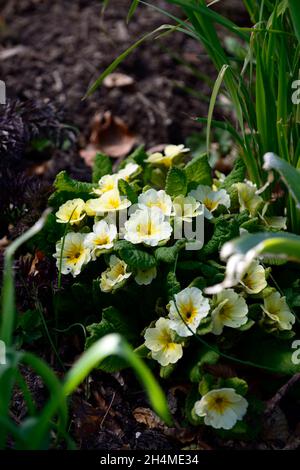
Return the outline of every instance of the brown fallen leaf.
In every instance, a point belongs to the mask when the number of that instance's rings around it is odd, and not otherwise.
[[[29,168],[27,173],[31,176],[33,175],[37,175],[39,176],[44,174],[48,172],[52,165],[51,159],[50,161],[46,161],[40,164],[36,165],[34,165]]]
[[[128,87],[134,84],[134,79],[126,74],[115,72],[116,73],[112,73],[105,78],[103,82],[104,86],[108,88]]]
[[[10,243],[10,242],[7,237],[8,236],[4,236],[1,240],[0,238],[0,250],[5,250],[6,248]]]
[[[128,128],[124,121],[118,117],[112,115],[111,112],[108,111],[103,114],[101,113],[96,114],[92,123],[92,131],[90,137],[88,146],[80,151],[80,155],[88,166],[92,166],[96,155],[98,152],[102,152],[113,158],[121,158],[126,156],[132,149],[136,142],[136,137]]]
[[[35,275],[39,274],[38,265],[45,257],[44,253],[41,251],[37,250],[32,260],[30,268],[28,275],[37,276]]]
[[[149,429],[155,429],[160,431],[166,436],[180,442],[184,444],[190,443],[194,441],[196,436],[195,434],[195,430],[190,428],[183,428],[177,425],[174,427],[170,427],[166,426],[158,416],[150,409],[142,407],[134,408],[133,415],[134,417],[139,424],[143,424]]]
[[[163,430],[165,427],[164,423],[161,420],[151,409],[142,407],[138,407],[133,410],[133,415],[135,419],[138,423],[146,425],[148,429],[159,429]]]

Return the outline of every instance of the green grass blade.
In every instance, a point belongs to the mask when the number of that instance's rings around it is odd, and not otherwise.
[[[193,11],[201,14],[208,18],[212,21],[217,23],[221,25],[230,31],[238,35],[242,39],[248,42],[249,40],[249,35],[243,32],[238,28],[236,24],[231,21],[218,13],[212,10],[206,6],[202,6],[201,4],[195,4],[195,2],[188,0],[166,0],[170,3],[180,6],[185,9],[187,8]]]
[[[127,23],[129,23],[135,12],[138,6],[139,2],[139,0],[133,0],[130,7],[127,17]]]
[[[133,44],[126,50],[115,59],[105,70],[95,81],[88,90],[83,98],[85,99],[96,91],[101,85],[104,79],[111,73],[137,48],[146,41],[156,35],[168,30],[169,31],[176,28],[169,25],[162,25],[153,31],[145,35]]]
[[[299,0],[288,0],[289,7],[295,32],[299,42],[300,42],[300,15]]]
[[[213,89],[209,106],[207,122],[206,142],[207,152],[208,157],[210,154],[210,137],[213,114],[218,94],[223,81],[224,77],[229,66],[225,64],[220,71],[218,76],[215,82]]]
[[[281,176],[294,200],[295,200],[297,208],[300,209],[300,172],[284,160],[279,157],[273,153],[267,153],[264,157],[264,170],[276,170]]]

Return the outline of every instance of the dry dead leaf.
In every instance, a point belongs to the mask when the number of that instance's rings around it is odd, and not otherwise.
[[[162,432],[166,436],[173,439],[185,444],[193,442],[195,439],[195,430],[188,428],[183,428],[179,426],[175,427],[167,427],[155,413],[150,409],[142,407],[138,407],[133,411],[133,415],[136,420],[139,424],[143,424],[149,429],[156,429]]]
[[[44,174],[48,172],[52,165],[52,164],[51,160],[49,160],[37,165],[34,165],[28,169],[28,173],[30,176],[33,175],[37,175],[39,176]]]
[[[99,113],[93,118],[92,129],[88,146],[84,149],[80,151],[80,155],[88,166],[92,166],[96,155],[98,152],[102,152],[113,158],[121,158],[126,156],[132,149],[136,142],[136,137],[128,128],[124,121],[118,117],[114,116],[108,111],[103,114]]]
[[[133,415],[136,420],[138,423],[146,425],[148,429],[159,429],[163,430],[165,427],[164,423],[161,420],[151,409],[146,408],[142,407],[138,407],[133,410]]]
[[[104,86],[108,88],[117,88],[130,86],[134,84],[134,79],[126,74],[115,72],[116,73],[112,73],[105,78],[103,82]]]
[[[36,276],[39,272],[39,270],[37,268],[38,265],[40,261],[42,261],[45,257],[44,253],[41,251],[37,250],[32,260],[29,272],[28,274],[34,276]]]
[[[5,236],[1,239],[0,240],[0,250],[5,250],[7,246],[11,243],[8,239],[7,236]]]

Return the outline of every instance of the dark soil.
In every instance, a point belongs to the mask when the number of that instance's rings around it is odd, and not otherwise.
[[[214,78],[214,69],[198,44],[178,31],[161,40],[147,42],[130,56],[118,69],[136,80],[134,86],[126,90],[121,88],[109,89],[102,87],[86,101],[81,100],[89,86],[106,67],[123,51],[144,34],[171,20],[157,11],[142,6],[127,28],[125,20],[130,0],[113,0],[101,19],[99,0],[8,0],[1,13],[0,78],[6,82],[9,97],[49,99],[58,107],[65,110],[65,121],[79,128],[84,135],[88,134],[90,121],[95,112],[110,110],[114,114],[121,117],[147,147],[167,142],[180,143],[199,127],[191,118],[206,115],[207,102],[189,94],[183,89],[189,89],[209,96],[209,87],[195,77],[188,68],[178,63],[177,59],[188,62],[200,72]],[[239,1],[225,1],[231,17],[241,22],[243,9]],[[155,4],[175,12],[166,2],[159,0]]]

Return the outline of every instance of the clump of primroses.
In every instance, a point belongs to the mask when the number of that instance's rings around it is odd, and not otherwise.
[[[90,199],[73,198],[61,205],[56,213],[57,224],[66,224],[65,234],[56,244],[57,267],[61,274],[77,277],[87,265],[104,256],[107,266],[99,275],[99,286],[104,295],[112,293],[130,283],[148,286],[157,278],[157,266],[133,268],[123,260],[114,248],[120,238],[135,247],[141,246],[150,251],[176,242],[174,235],[179,224],[193,224],[197,217],[204,216],[209,225],[219,210],[229,215],[232,203],[230,194],[223,188],[219,188],[223,174],[211,186],[200,184],[184,194],[169,195],[165,189],[156,189],[148,185],[139,189],[134,204],[129,194],[121,193],[119,189],[121,180],[129,186],[144,170],[139,164],[130,162],[116,173],[104,175],[90,193]],[[157,362],[162,368],[173,366],[184,358],[184,352],[189,346],[194,335],[211,334],[217,339],[231,330],[244,331],[254,323],[249,314],[248,298],[256,297],[261,310],[259,324],[269,332],[279,332],[292,329],[295,319],[284,297],[274,289],[268,286],[268,272],[258,260],[254,260],[234,288],[226,288],[210,296],[192,283],[172,296],[168,304],[160,310],[161,314],[143,331],[144,345],[150,358]],[[195,402],[193,411],[204,423],[217,429],[230,429],[247,414],[248,401],[231,387],[212,388]],[[265,221],[263,200],[255,185],[246,180],[232,186],[241,212],[247,211],[249,218],[260,217]],[[168,171],[190,151],[182,145],[168,145],[163,152],[148,155],[145,164],[161,171]],[[284,229],[285,220],[281,220],[281,225]],[[202,328],[205,324],[204,334]]]

